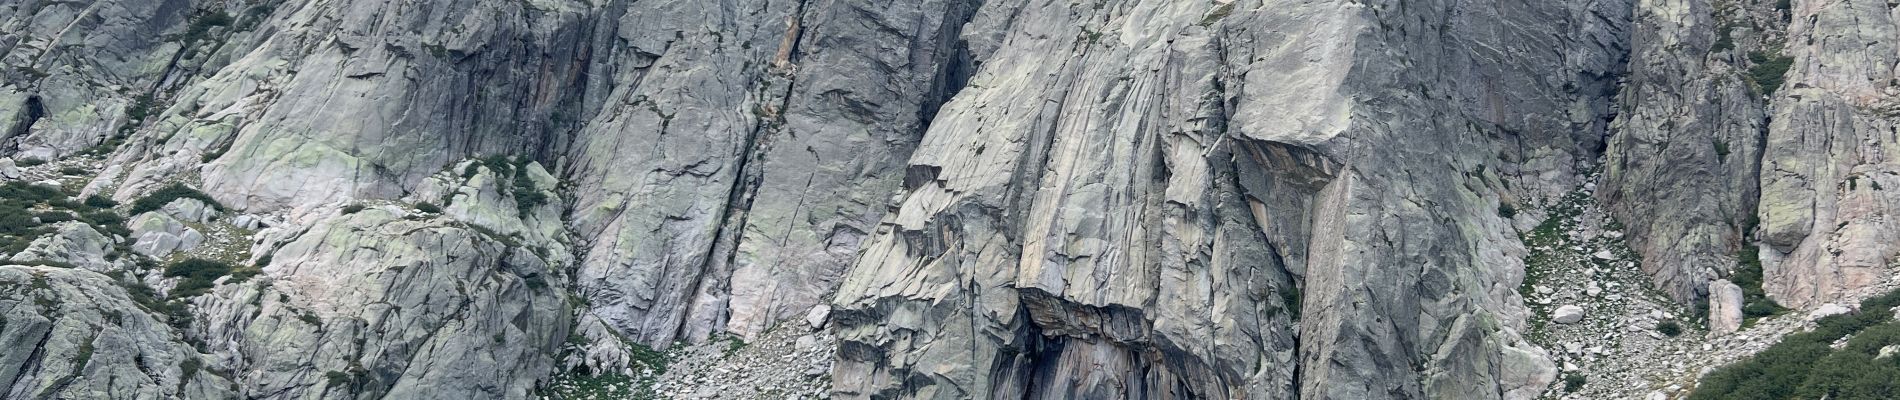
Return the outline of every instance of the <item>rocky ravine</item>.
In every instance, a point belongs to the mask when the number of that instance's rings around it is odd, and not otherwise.
[[[1807,309],[1850,301],[1894,274],[1892,129],[1897,26],[1889,5],[1875,0],[1420,1],[1104,0],[1063,1],[659,0],[16,0],[0,1],[0,245],[0,335],[17,344],[0,353],[5,398],[1111,398],[1508,399],[1678,395],[1713,358],[1696,348],[1797,324],[1762,320],[1738,334],[1743,303]],[[1665,319],[1688,327],[1677,339],[1647,334]],[[1583,373],[1595,382],[1566,395],[1559,376]],[[1710,333],[1695,315],[1708,303]]]

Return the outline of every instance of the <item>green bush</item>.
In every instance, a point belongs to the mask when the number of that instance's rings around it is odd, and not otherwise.
[[[443,210],[438,206],[428,202],[420,202],[415,205],[415,209],[422,212],[427,213],[441,213]]]
[[[117,206],[119,203],[101,195],[93,194],[84,199],[83,204],[89,207],[100,208],[111,208]]]
[[[89,174],[89,171],[83,168],[75,167],[62,167],[59,171],[61,174],[71,176],[81,176]]]
[[[1674,337],[1679,336],[1682,332],[1680,324],[1672,320],[1667,321],[1663,321],[1656,326],[1657,331],[1669,337]]]
[[[1742,310],[1746,321],[1780,314],[1787,310],[1767,296],[1763,288],[1763,268],[1759,256],[1759,249],[1751,245],[1744,245],[1737,254],[1739,265],[1735,272],[1730,278],[1732,282],[1742,288],[1744,297]]]
[[[1782,85],[1787,71],[1791,68],[1793,58],[1785,56],[1760,52],[1751,52],[1748,57],[1756,64],[1748,70],[1751,81],[1755,82],[1764,95],[1771,95]]]
[[[365,209],[366,207],[362,205],[358,204],[352,204],[344,206],[340,211],[344,215],[355,214],[353,213],[359,212]]]
[[[37,213],[36,216],[42,224],[52,224],[76,220],[76,217],[70,213],[62,211],[50,211]]]
[[[181,42],[191,43],[206,39],[210,30],[215,27],[229,26],[234,22],[232,16],[222,10],[214,10],[193,16],[185,32],[177,39]]]
[[[1580,389],[1584,385],[1586,384],[1586,378],[1580,374],[1572,373],[1564,375],[1564,390],[1567,392],[1574,392]]]
[[[171,294],[171,298],[186,298],[195,296],[203,293],[214,286],[214,281],[221,277],[231,274],[234,268],[231,264],[218,261],[195,258],[191,258],[167,265],[163,275],[167,277],[180,277],[184,278],[174,289]]]
[[[35,158],[23,158],[15,161],[16,166],[21,167],[29,167],[41,165],[48,163],[46,160]]]
[[[1900,397],[1900,362],[1892,358],[1876,359],[1880,348],[1900,343],[1900,322],[1893,321],[1892,307],[1900,305],[1900,290],[1862,301],[1860,313],[1827,317],[1817,320],[1814,330],[1790,335],[1767,349],[1748,358],[1713,371],[1704,378],[1689,398],[1699,400],[1730,399],[1886,399]],[[1837,351],[1829,346],[1843,338],[1848,338],[1847,344]]]
[[[135,201],[129,213],[131,215],[137,215],[157,210],[177,199],[186,198],[194,199],[204,202],[214,209],[221,211],[225,208],[209,195],[178,183],[174,183],[149,194]]]

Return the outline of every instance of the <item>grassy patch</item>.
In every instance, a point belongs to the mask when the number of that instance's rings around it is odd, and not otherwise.
[[[635,369],[645,371],[637,373],[639,377],[608,371],[593,371],[584,366],[557,374],[547,383],[537,389],[540,398],[569,399],[658,399],[662,398],[653,388],[659,375],[664,374],[669,361],[664,353],[640,344],[632,344],[628,349],[632,355]],[[586,344],[586,339],[572,334],[569,338],[570,350]]]
[[[130,232],[123,225],[124,219],[106,207],[99,207],[100,203],[89,199],[83,202],[69,201],[69,194],[56,187],[29,184],[17,181],[0,184],[0,251],[12,254],[24,249],[33,240],[54,232],[50,225],[70,221],[79,221],[89,224],[97,231],[110,235],[126,236]]]
[[[1657,324],[1656,329],[1658,332],[1670,337],[1677,337],[1682,333],[1682,329],[1679,323],[1670,319],[1669,321],[1663,321]]]

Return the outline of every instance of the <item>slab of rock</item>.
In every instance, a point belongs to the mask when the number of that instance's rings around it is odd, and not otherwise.
[[[16,165],[13,159],[9,158],[0,158],[0,178],[12,180],[13,179],[18,179],[22,176],[22,172]]]
[[[1829,316],[1849,314],[1858,311],[1848,306],[1834,303],[1827,303],[1820,306],[1813,310],[1807,316],[1807,321],[1815,321]]]
[[[805,320],[812,329],[822,329],[828,320],[832,308],[828,305],[821,304],[814,307],[805,315]]]
[[[187,226],[181,221],[166,212],[148,212],[135,217],[127,224],[132,232],[131,239],[135,240],[132,247],[134,252],[153,257],[164,257],[174,252],[194,249],[205,240],[204,236],[196,230]]]
[[[108,272],[111,268],[111,262],[107,261],[105,256],[112,251],[112,241],[83,222],[69,221],[58,225],[56,233],[35,240],[24,250],[11,256],[11,260],[26,261],[45,261],[65,263],[81,268],[98,272]]]
[[[1742,322],[1743,293],[1740,287],[1727,280],[1711,281],[1709,291],[1709,325],[1711,333],[1715,335],[1725,335],[1739,330]]]
[[[1557,308],[1552,315],[1552,321],[1561,324],[1573,324],[1582,321],[1585,315],[1585,311],[1582,307],[1575,305],[1565,305]]]

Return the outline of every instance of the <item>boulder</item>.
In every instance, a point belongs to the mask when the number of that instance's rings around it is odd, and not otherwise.
[[[1718,336],[1732,333],[1739,330],[1742,322],[1743,293],[1740,287],[1727,280],[1716,280],[1710,282],[1709,295],[1709,326],[1711,333]]]
[[[1552,321],[1561,324],[1572,324],[1581,322],[1585,315],[1585,311],[1582,307],[1575,305],[1565,305],[1557,308],[1552,314]]]
[[[1807,315],[1806,320],[1812,322],[1829,316],[1849,314],[1857,312],[1857,310],[1849,306],[1833,303],[1826,303],[1814,309]]]
[[[820,304],[810,309],[805,316],[805,320],[811,328],[815,330],[824,328],[828,319],[831,309],[829,305]]]

